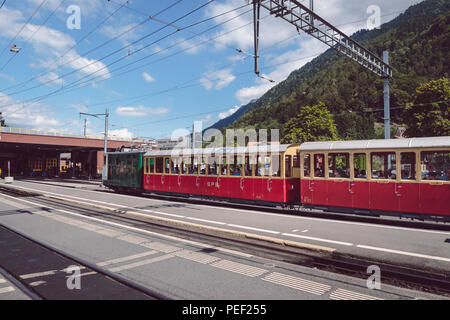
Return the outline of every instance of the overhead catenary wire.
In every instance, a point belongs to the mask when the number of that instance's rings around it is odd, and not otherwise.
[[[177,52],[171,55],[155,61],[148,63],[145,65],[139,66],[138,68],[142,68],[144,66],[152,64],[168,58],[175,55],[191,49],[202,44],[206,41],[203,42],[195,45],[194,45],[183,50]],[[73,90],[68,91],[64,92],[59,92],[62,90],[57,90],[53,92],[37,98],[39,98],[39,99],[32,102],[32,104],[52,95],[58,95],[66,93],[73,91]],[[210,41],[227,34],[235,31],[246,26],[247,24],[242,26],[225,33],[213,38],[206,40]],[[129,70],[118,75],[117,76],[133,71],[137,68],[133,69]],[[167,50],[167,48],[161,50],[157,53]],[[115,71],[124,67],[124,66],[121,67],[112,71]],[[84,87],[80,87],[73,89],[75,90],[85,87],[83,86]],[[109,79],[104,79],[99,81],[98,82],[104,81]],[[90,81],[94,79],[90,79],[90,80],[85,81],[85,83]],[[12,105],[17,103],[12,103],[8,105]],[[24,106],[19,109],[24,109],[25,105]],[[233,19],[237,17],[232,18],[228,20],[228,21]],[[261,18],[263,19],[269,16],[268,14],[268,16]],[[169,90],[164,90],[162,91],[166,92]],[[299,59],[295,59],[298,60],[302,60],[303,58]],[[185,87],[180,87],[180,89],[184,88]],[[173,47],[175,45],[173,45],[169,47]],[[69,87],[65,87],[66,90]],[[237,10],[235,9],[234,9],[230,11]],[[187,40],[189,39],[182,41],[183,42]],[[281,40],[284,41],[286,40]],[[269,67],[271,66],[266,66]]]
[[[28,24],[34,16],[39,10],[48,0],[43,0],[38,7],[34,10],[33,14],[29,17],[25,24],[24,23],[20,29],[10,41],[6,47],[0,52],[0,57],[2,56],[5,51],[14,41]]]
[[[61,0],[58,6],[50,13],[45,20],[32,34],[25,42],[25,44],[21,49],[22,52],[24,49],[30,41],[40,30],[48,21],[54,14],[62,5],[66,0]],[[4,70],[4,69],[17,55],[15,54],[13,55],[12,55],[10,59],[0,68],[0,72]]]
[[[158,29],[149,33],[130,43],[112,52],[81,67],[73,70],[60,76],[59,78],[64,78],[75,73],[85,69],[110,57],[117,53],[118,53],[153,35],[163,30],[169,26],[166,25]],[[173,21],[171,22],[172,24],[198,11],[204,7],[215,1],[216,0],[210,0],[195,9],[194,9]],[[16,91],[8,94],[10,96],[35,89],[43,86],[54,81],[55,80],[48,80],[50,81],[45,81],[39,84],[29,88],[21,90]],[[131,55],[143,50],[143,48],[139,48],[139,49],[124,57],[121,57],[120,60],[124,59]]]
[[[93,75],[91,74],[87,76],[86,76],[71,83],[63,88],[58,89],[52,92],[36,97],[31,100],[27,101],[27,102],[32,104],[40,101],[50,96],[56,95],[64,90],[66,93],[68,88],[69,89],[73,87],[74,83],[78,82],[83,79],[87,77]],[[5,107],[16,104],[17,103],[9,103],[11,104],[7,104],[0,106],[1,107]],[[196,25],[199,23],[194,23],[184,28],[193,27],[191,26]],[[202,20],[203,21],[207,21],[212,19],[213,18],[209,18]],[[159,39],[159,41],[164,40],[162,39],[167,37],[168,36],[164,36],[164,37]],[[122,57],[118,60],[122,60],[126,58],[127,57]],[[19,109],[14,111],[14,112],[19,111],[19,110],[25,108],[23,107]],[[93,80],[91,79],[86,81],[84,82],[87,82]],[[156,42],[155,41],[150,44],[155,44]],[[211,42],[212,39],[207,40]],[[117,59],[116,61],[112,63],[117,63]],[[227,12],[230,12],[234,10],[231,10]],[[217,15],[223,15],[224,13]],[[164,50],[160,50],[158,53],[162,51]],[[172,47],[176,45],[172,45],[171,47]],[[181,51],[185,51],[187,50],[183,50]],[[98,70],[96,71],[100,71],[102,70]],[[211,29],[210,27],[208,30]],[[179,51],[177,54],[180,53]],[[111,65],[110,63],[108,66]],[[182,41],[183,42],[187,40]]]
[[[106,45],[130,32],[148,22],[152,20],[146,17],[146,19],[120,33],[112,38],[93,48],[73,59],[58,65],[54,68],[48,71],[43,72],[38,74],[27,80],[18,84],[5,88],[0,91],[4,92],[14,88],[21,87],[28,83],[45,75],[55,71],[69,64],[74,62]],[[128,1],[125,1],[121,6],[111,13],[97,25],[93,28],[84,36],[68,49],[52,63],[55,64],[70,52],[84,40],[98,29],[108,20],[127,4]],[[170,9],[184,0],[177,0],[176,2],[161,10],[153,16],[157,16]],[[25,89],[19,91],[24,92],[42,86],[40,85],[34,87]],[[8,93],[10,96],[19,92]],[[84,66],[86,67],[90,65]]]
[[[176,86],[179,87],[174,89],[181,89],[184,87]],[[187,48],[186,50],[188,50],[193,47],[189,47],[191,48]],[[170,90],[165,90],[163,91],[167,92]],[[272,66],[268,66],[266,67],[270,67]],[[286,40],[281,40],[284,41]],[[246,71],[245,73],[247,73]],[[186,85],[185,87],[187,87]]]

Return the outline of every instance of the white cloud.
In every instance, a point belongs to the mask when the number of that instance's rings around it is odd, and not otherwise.
[[[39,26],[29,22],[20,33],[17,39],[18,42],[29,41],[35,51],[39,56],[34,56],[35,62],[31,62],[30,66],[38,68],[53,69],[56,65],[55,60],[59,57],[75,44],[74,39],[69,35],[57,30],[42,25],[37,33]],[[58,61],[59,65],[67,63],[68,66],[85,74],[93,74],[101,76],[103,78],[107,78],[111,77],[108,69],[105,64],[99,61],[80,56],[75,50],[70,50],[63,59]],[[25,21],[24,17],[20,11],[3,7],[0,11],[0,37],[10,39],[14,37],[21,29]],[[50,73],[49,77],[53,77]]]
[[[200,81],[204,88],[209,91],[213,88],[216,90],[219,90],[227,86],[232,82],[234,81],[236,77],[231,73],[231,69],[223,69],[219,70],[213,70],[209,72],[204,74]]]
[[[134,136],[135,135],[126,128],[123,129],[109,130],[108,135],[109,138],[121,138],[132,139]]]
[[[161,108],[153,108],[145,107],[140,105],[136,107],[124,106],[120,106],[116,108],[115,113],[122,116],[137,117],[144,117],[150,115],[160,115],[165,114],[169,112],[169,109],[160,107]]]
[[[60,78],[57,74],[53,72],[49,72],[49,73],[43,75],[37,78],[37,82],[38,81],[48,86],[64,86],[65,82],[62,78]]]
[[[145,81],[150,83],[155,81],[155,80],[151,75],[146,72],[144,72],[143,71],[142,76]]]
[[[267,74],[262,74],[262,76],[275,81],[275,84],[265,79],[258,78],[254,81],[257,83],[253,86],[242,88],[236,92],[235,97],[239,100],[241,104],[246,104],[252,100],[260,97],[279,82],[285,80],[291,72],[300,68],[313,59],[322,52],[327,49],[326,45],[315,39],[311,38],[304,38],[303,37],[298,40],[300,44],[299,49],[288,51],[278,56],[271,61],[273,65],[277,65],[277,67],[271,72]]]
[[[49,116],[51,109],[49,106],[40,103],[28,104],[24,104],[3,93],[0,93],[0,105],[6,105],[2,110],[2,114],[5,119],[8,126],[19,127],[49,131],[53,127],[58,127],[63,125],[60,121]]]
[[[240,107],[241,106],[234,106],[236,107],[232,108],[225,112],[219,113],[219,119],[223,119],[235,113]]]

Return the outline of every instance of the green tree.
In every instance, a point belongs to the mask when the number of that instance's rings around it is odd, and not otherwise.
[[[430,81],[418,86],[416,90],[413,105],[406,108],[404,114],[404,121],[407,126],[406,135],[410,137],[439,136],[445,136],[450,135],[450,117],[449,113],[450,105],[450,79],[445,77],[440,79]]]
[[[300,111],[297,116],[289,120],[283,127],[284,136],[282,139],[282,143],[296,143],[308,141],[321,141],[334,140],[338,139],[337,131],[335,123],[330,112],[323,102],[317,104],[312,106],[305,106],[300,108]]]

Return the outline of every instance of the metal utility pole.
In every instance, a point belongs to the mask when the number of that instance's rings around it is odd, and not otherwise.
[[[389,77],[384,77],[384,123],[385,135],[385,139],[390,139],[390,92],[389,81]],[[389,52],[384,50],[383,55],[383,62],[387,64],[389,63]]]
[[[383,54],[383,59],[382,59],[349,37],[315,13],[314,12],[314,1],[310,0],[309,4],[309,8],[302,4],[296,0],[253,0],[254,18],[255,69],[255,74],[259,75],[258,60],[259,25],[260,7],[267,9],[272,14],[283,19],[293,25],[299,31],[303,31],[356,62],[365,68],[379,76],[384,78],[385,121],[385,126],[389,124],[389,80],[392,76],[392,69],[389,64],[387,52]],[[388,139],[391,135],[387,133],[384,138]],[[385,130],[389,133],[389,126]]]
[[[108,169],[107,171],[108,165],[108,159],[106,155],[107,151],[108,137],[108,123],[109,113],[108,109],[106,109],[104,114],[94,114],[84,113],[80,112],[80,115],[85,115],[92,116],[98,118],[101,116],[105,116],[105,123],[104,142],[104,164],[102,172],[103,180],[107,180],[107,175]]]

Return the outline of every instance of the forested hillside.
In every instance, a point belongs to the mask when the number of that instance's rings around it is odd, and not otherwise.
[[[383,109],[383,80],[347,58],[330,49],[300,69],[292,72],[288,78],[270,90],[251,105],[245,113],[229,126],[236,128],[277,128],[281,130],[281,137],[287,135],[288,121],[297,116],[303,107],[316,105],[322,103],[330,110],[340,139],[368,139],[377,137],[374,124],[382,121],[383,113],[368,111]],[[391,93],[391,116],[394,123],[404,124],[404,109],[397,107],[414,102],[416,89],[422,84],[430,80],[449,77],[450,63],[450,0],[428,0],[409,8],[404,14],[374,30],[363,30],[356,33],[351,37],[380,56],[383,50],[390,50],[390,63],[394,70]]]

